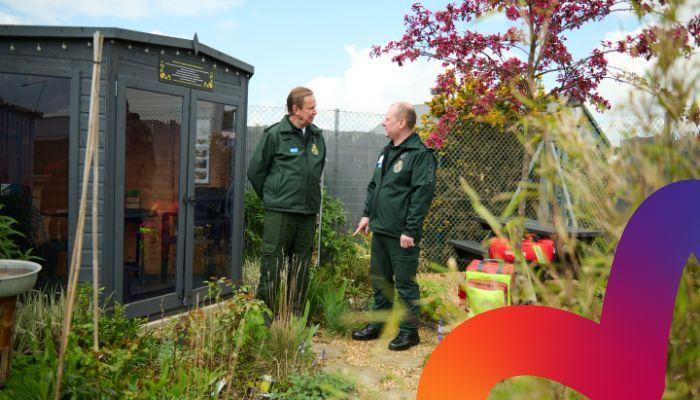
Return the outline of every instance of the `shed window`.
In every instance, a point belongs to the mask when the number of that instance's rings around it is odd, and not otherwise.
[[[68,245],[68,186],[70,117],[70,79],[35,75],[0,73],[0,203],[3,215],[8,215],[18,221],[16,228],[25,238],[15,238],[22,251],[32,250],[33,254],[41,258],[40,263],[44,267],[39,279],[43,284],[64,282],[66,278]]]

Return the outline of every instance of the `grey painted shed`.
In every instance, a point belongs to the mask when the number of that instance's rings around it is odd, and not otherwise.
[[[100,87],[99,150],[100,174],[99,223],[101,283],[116,300],[128,304],[128,314],[153,316],[194,302],[206,288],[206,282],[228,277],[235,282],[241,279],[246,118],[248,86],[254,67],[198,42],[197,36],[188,40],[115,28],[0,26],[0,201],[2,213],[15,218],[26,237],[21,244],[23,248],[32,248],[43,260],[42,284],[65,284],[76,223],[88,124],[94,32],[99,29],[105,37]],[[80,280],[91,280],[91,226],[87,219]]]

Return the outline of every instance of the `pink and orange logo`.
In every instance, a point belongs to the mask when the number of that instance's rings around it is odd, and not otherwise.
[[[700,258],[700,180],[673,183],[657,191],[642,203],[628,223],[616,251],[606,292],[600,324],[564,310],[538,306],[512,306],[489,311],[466,321],[446,337],[435,350],[424,368],[418,390],[418,399],[486,399],[494,385],[508,378],[525,375],[542,377],[562,383],[593,399],[614,399],[659,400],[664,392],[668,338],[672,321],[676,294],[685,263],[692,253]],[[513,339],[521,336],[523,332],[527,333],[527,343]]]

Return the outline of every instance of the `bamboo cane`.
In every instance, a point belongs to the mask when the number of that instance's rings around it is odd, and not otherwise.
[[[93,148],[93,168],[92,215],[92,234],[93,248],[92,252],[93,280],[93,350],[96,357],[99,355],[99,331],[98,327],[99,313],[99,267],[98,252],[99,248],[98,239],[98,224],[97,217],[98,213],[99,163],[99,131],[98,127],[99,123],[95,122]],[[97,37],[97,31],[93,42],[100,44],[95,46],[95,59],[98,71],[101,61],[102,37]],[[97,122],[99,110],[98,105],[100,101],[95,101],[93,106],[91,102],[90,119],[94,114]],[[95,94],[97,99],[99,100],[99,80],[98,78],[97,91],[90,95]]]
[[[65,354],[72,323],[73,308],[80,267],[85,220],[88,181],[96,147],[99,121],[98,116],[100,72],[102,53],[102,46],[103,38],[100,32],[96,31],[93,37],[94,57],[91,91],[87,145],[83,175],[81,195],[75,238],[73,245],[70,271],[68,281],[68,289],[57,369],[57,376],[55,388],[55,400],[60,399],[60,392]],[[95,208],[97,197],[93,196],[93,215]],[[97,332],[97,324],[94,331]],[[97,180],[95,175],[95,186]],[[96,238],[93,233],[93,240]]]

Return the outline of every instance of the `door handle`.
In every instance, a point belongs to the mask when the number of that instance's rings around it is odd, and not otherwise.
[[[193,205],[196,204],[196,197],[194,196],[189,196],[184,198],[183,199],[183,203],[187,204],[188,203]]]

